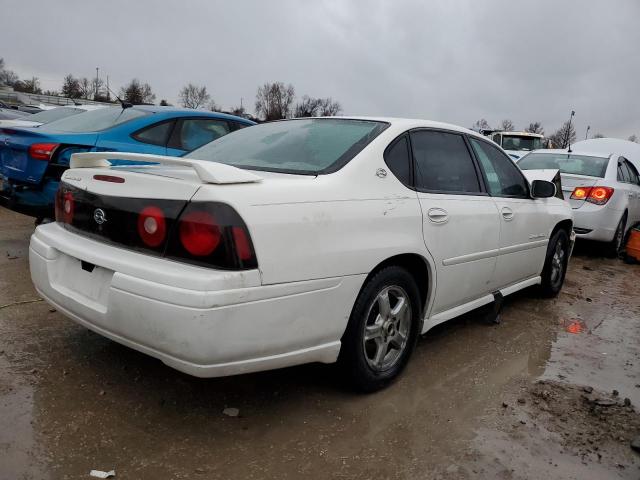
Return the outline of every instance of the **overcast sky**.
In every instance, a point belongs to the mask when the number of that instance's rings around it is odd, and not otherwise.
[[[519,130],[532,121],[541,121],[549,135],[575,110],[578,137],[583,138],[587,124],[596,132],[625,138],[640,133],[640,0],[435,1],[409,0],[292,0],[216,1],[113,0],[97,2],[85,0],[5,1],[0,39],[0,53],[7,65],[22,77],[39,76],[44,89],[59,89],[65,74],[94,77],[96,65],[116,88],[134,77],[150,83],[158,98],[176,102],[180,88],[188,82],[206,85],[216,103],[225,107],[237,106],[242,97],[246,108],[253,109],[257,86],[269,80],[294,84],[297,95],[330,96],[342,103],[344,114],[380,115],[425,118],[468,126],[483,116],[493,125],[509,117]]]

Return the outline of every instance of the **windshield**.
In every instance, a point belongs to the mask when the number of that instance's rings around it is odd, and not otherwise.
[[[81,113],[47,123],[45,126],[39,127],[45,130],[74,133],[94,132],[104,130],[145,115],[149,115],[151,113],[133,108],[123,109],[119,107],[110,107]]]
[[[543,145],[542,139],[538,137],[523,136],[503,135],[502,144],[502,148],[505,150],[526,151],[530,151],[544,148]]]
[[[532,153],[522,158],[517,164],[522,170],[541,169],[559,169],[561,173],[582,175],[595,177],[604,178],[609,159],[600,157],[589,156],[564,153]]]
[[[73,107],[60,107],[40,112],[33,115],[29,117],[29,121],[39,122],[44,124],[84,112],[85,110]]]
[[[272,122],[250,127],[234,132],[189,153],[186,157],[223,163],[243,168],[278,172],[310,174],[327,173],[338,170],[356,155],[389,125],[385,122],[328,118],[326,119],[306,119]]]

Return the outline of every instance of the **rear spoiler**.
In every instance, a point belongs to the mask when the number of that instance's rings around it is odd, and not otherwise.
[[[139,162],[150,162],[156,164],[178,166],[185,166],[193,168],[202,182],[206,183],[217,184],[252,183],[261,182],[262,178],[252,173],[233,166],[215,162],[159,155],[116,152],[88,152],[71,154],[70,168],[107,168],[115,166],[110,160],[127,160]],[[126,165],[126,167],[155,167],[151,165]]]

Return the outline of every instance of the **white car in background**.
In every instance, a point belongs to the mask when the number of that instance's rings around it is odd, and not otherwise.
[[[106,107],[106,105],[72,105],[68,106],[56,107],[41,112],[30,115],[28,117],[24,118],[9,120],[0,120],[0,128],[15,127],[35,127],[57,120],[89,111],[101,109]]]
[[[575,144],[570,154],[567,150],[544,150],[530,153],[516,162],[522,170],[535,169],[560,169],[563,191],[574,212],[574,230],[578,238],[583,238],[607,243],[605,252],[611,256],[617,256],[624,245],[624,239],[629,229],[640,221],[640,178],[637,168],[625,157],[619,153],[603,153],[578,150],[579,144]]]
[[[556,196],[555,184],[540,179],[529,182],[506,154],[488,139],[472,131],[447,124],[418,120],[327,117],[271,122],[236,131],[180,158],[109,152],[74,154],[61,182],[56,203],[56,222],[37,227],[30,244],[30,270],[37,291],[71,319],[109,338],[150,355],[183,372],[202,377],[230,375],[313,362],[339,362],[354,387],[367,391],[380,389],[396,377],[408,361],[418,336],[436,325],[529,286],[540,284],[542,293],[555,296],[562,287],[573,240],[571,208]],[[159,164],[134,166],[112,165],[111,160],[137,160]]]

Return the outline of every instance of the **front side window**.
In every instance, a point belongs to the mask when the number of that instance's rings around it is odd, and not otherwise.
[[[190,153],[185,157],[223,163],[243,168],[288,173],[317,174],[328,173],[338,170],[353,158],[375,138],[388,127],[389,123],[374,121],[327,118],[325,119],[305,119],[270,122],[235,131]]]
[[[528,190],[527,183],[523,175],[510,159],[494,146],[471,137],[470,141],[473,149],[485,173],[489,191],[492,196],[511,197],[528,197]]]
[[[415,164],[416,186],[419,190],[443,193],[480,193],[481,189],[474,163],[462,135],[437,131],[419,130],[411,132],[411,142]]]
[[[137,118],[152,114],[149,112],[133,108],[110,107],[101,109],[89,111],[51,122],[39,127],[40,130],[49,131],[75,133],[79,133],[96,132],[105,130]]]
[[[604,178],[609,160],[608,158],[557,152],[559,153],[532,153],[525,156],[516,163],[521,170],[542,169],[558,169],[561,173],[583,175]]]
[[[407,136],[404,135],[389,146],[384,155],[385,162],[391,171],[404,185],[409,186],[411,183],[411,169],[410,156]]]

